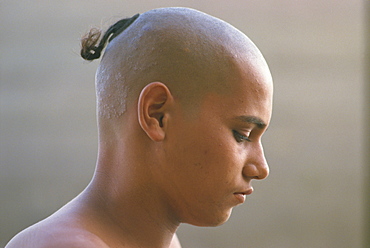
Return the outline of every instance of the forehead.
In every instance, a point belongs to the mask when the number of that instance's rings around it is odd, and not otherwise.
[[[273,88],[271,75],[267,66],[263,63],[249,63],[240,63],[234,68],[232,73],[226,78],[228,87],[228,90],[223,93],[210,93],[205,96],[202,106],[209,111],[221,114],[219,115],[229,119],[234,119],[238,116],[254,116],[259,118],[266,124],[268,124],[270,120],[272,111],[272,104]]]

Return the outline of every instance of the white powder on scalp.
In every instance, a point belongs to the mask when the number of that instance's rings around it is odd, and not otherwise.
[[[101,117],[110,118],[114,118],[120,116],[126,112],[127,92],[127,87],[124,83],[124,79],[122,76],[121,72],[115,72],[109,68],[101,65],[98,69],[96,75],[96,97],[97,101],[98,113]]]

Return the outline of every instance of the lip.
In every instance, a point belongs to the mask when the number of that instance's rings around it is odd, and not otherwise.
[[[253,189],[252,187],[244,191],[239,192],[235,192],[234,195],[237,200],[241,203],[244,203],[246,199],[246,196],[251,194],[253,193]]]
[[[246,195],[242,193],[234,193],[235,198],[241,203],[244,203],[246,199]]]

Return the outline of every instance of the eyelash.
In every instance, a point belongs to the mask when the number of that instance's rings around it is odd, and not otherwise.
[[[233,129],[233,134],[237,142],[240,143],[244,141],[244,140],[249,142],[253,141],[248,138],[250,137],[245,136],[234,130]]]

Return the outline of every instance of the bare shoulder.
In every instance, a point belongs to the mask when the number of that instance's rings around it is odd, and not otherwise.
[[[26,248],[44,248],[49,247],[58,248],[62,248],[68,247],[72,248],[76,247],[81,248],[109,248],[99,237],[92,233],[82,229],[78,228],[74,228],[66,226],[51,226],[46,223],[40,222],[24,230],[17,235],[9,242],[5,248],[17,248],[21,247]]]

